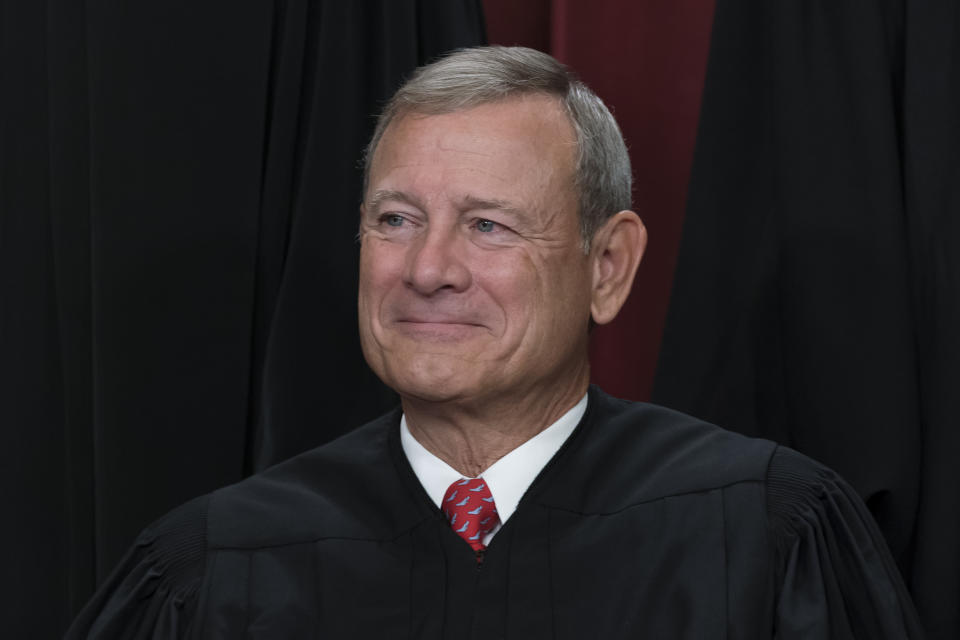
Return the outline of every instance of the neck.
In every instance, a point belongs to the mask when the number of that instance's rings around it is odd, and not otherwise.
[[[589,382],[589,370],[560,387],[554,386],[546,393],[530,393],[519,399],[503,399],[499,402],[488,399],[450,402],[427,402],[414,398],[403,398],[403,408],[411,435],[429,451],[466,477],[478,477],[496,461],[554,423],[575,405],[583,397]]]

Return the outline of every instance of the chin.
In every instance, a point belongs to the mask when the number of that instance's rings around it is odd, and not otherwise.
[[[474,394],[479,386],[470,368],[465,369],[463,361],[442,356],[422,354],[412,360],[408,360],[399,365],[387,365],[381,378],[402,397],[407,397],[429,402],[445,402],[464,398]]]
[[[447,380],[437,380],[423,379],[413,380],[409,379],[395,385],[389,385],[404,399],[415,399],[423,402],[436,403],[452,402],[463,399],[469,396],[470,385],[457,384]]]

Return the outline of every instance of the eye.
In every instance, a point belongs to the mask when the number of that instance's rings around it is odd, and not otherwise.
[[[489,233],[494,231],[497,227],[497,223],[489,220],[483,219],[479,219],[475,225],[477,230],[484,233]]]
[[[394,227],[401,227],[404,222],[404,217],[398,214],[384,214],[381,218],[382,222],[389,226]]]

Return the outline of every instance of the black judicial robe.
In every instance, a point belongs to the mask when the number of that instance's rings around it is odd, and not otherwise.
[[[854,492],[830,470],[773,442],[747,438],[660,407],[617,400],[591,387],[588,410],[573,434],[540,474],[488,548],[482,564],[447,524],[416,479],[399,445],[399,410],[249,479],[185,504],[146,529],[113,575],[73,624],[68,638],[469,638],[572,639],[593,638],[708,639],[921,638],[911,603],[877,528]]]

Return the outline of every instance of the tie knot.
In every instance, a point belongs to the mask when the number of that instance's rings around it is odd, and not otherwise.
[[[463,479],[453,482],[445,493],[442,504],[442,509],[454,531],[476,551],[484,550],[483,537],[497,526],[500,521],[492,495],[483,477],[474,479]]]

